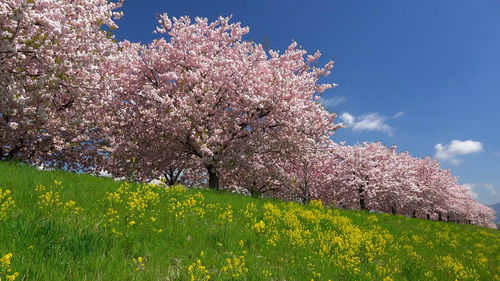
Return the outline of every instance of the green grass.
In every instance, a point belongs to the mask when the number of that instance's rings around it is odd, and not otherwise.
[[[12,252],[11,273],[0,267],[0,279],[19,271],[18,280],[207,280],[207,275],[213,280],[448,280],[500,280],[500,231],[473,226],[408,218],[401,216],[325,208],[316,203],[305,206],[294,203],[246,197],[239,195],[194,188],[186,190],[178,188],[168,190],[158,187],[128,186],[110,179],[59,171],[39,171],[32,167],[14,163],[0,162],[0,190],[10,189],[16,207],[7,210],[5,218],[0,217],[0,258]],[[40,196],[51,190],[59,194],[60,207],[54,200],[44,208]],[[65,211],[64,204],[73,199],[77,203]],[[39,184],[47,189],[41,193],[34,189]],[[111,207],[117,214],[105,215]],[[142,204],[143,209],[130,207]],[[83,210],[74,212],[79,205]],[[0,205],[7,200],[0,198]]]

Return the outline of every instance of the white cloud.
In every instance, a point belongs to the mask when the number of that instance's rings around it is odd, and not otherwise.
[[[346,98],[337,96],[336,97],[328,98],[320,98],[321,102],[325,107],[329,107],[332,108],[346,101]]]
[[[441,143],[435,144],[435,152],[436,150],[435,156],[436,158],[444,161],[448,161],[453,164],[457,165],[461,163],[461,160],[456,156],[469,154],[478,152],[482,151],[483,147],[482,143],[477,141],[469,140],[462,141],[458,140],[454,140],[449,144],[444,145]]]
[[[393,116],[393,117],[391,118],[396,119],[404,115],[405,113],[405,111],[400,111],[394,115]]]
[[[350,114],[347,112],[343,113],[342,114],[340,117],[343,122],[348,126],[350,126],[354,123],[355,117]]]
[[[497,193],[496,189],[495,188],[492,184],[485,184],[486,189],[489,190],[490,194],[492,195],[496,195]]]
[[[472,198],[479,201],[480,203],[488,205],[494,204],[500,201],[500,188],[495,187],[492,183],[466,183],[462,185],[468,190],[468,192]]]
[[[467,184],[463,184],[463,185],[467,190],[469,194],[473,199],[477,199],[478,195],[474,190],[475,187],[476,189],[476,184],[472,184],[466,183]]]
[[[391,131],[391,127],[389,125],[385,124],[385,118],[376,113],[368,113],[370,114],[366,114],[359,117],[358,120],[353,127],[354,130],[373,130],[385,132],[389,132]]]
[[[349,127],[350,127],[355,131],[378,131],[386,133],[392,136],[393,134],[393,128],[387,124],[385,122],[387,118],[377,113],[369,113],[356,117],[345,111],[340,117],[343,122]]]

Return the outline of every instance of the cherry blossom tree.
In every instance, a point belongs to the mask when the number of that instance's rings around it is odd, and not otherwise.
[[[278,197],[283,199],[294,200],[293,193],[291,186],[291,178],[288,172],[290,154],[294,151],[289,147],[285,146],[276,139],[268,137],[265,146],[260,145],[261,139],[255,145],[250,139],[246,147],[242,147],[243,151],[236,153],[237,157],[232,157],[221,170],[221,182],[225,189],[247,192],[256,197],[263,195],[270,197]]]
[[[0,158],[5,159],[17,158],[35,162],[57,159],[66,155],[68,159],[75,158],[74,153],[80,153],[95,146],[88,141],[91,131],[85,129],[91,128],[83,114],[83,109],[88,107],[97,97],[98,92],[106,88],[103,66],[106,56],[116,50],[116,45],[108,31],[117,27],[113,19],[118,18],[121,14],[115,11],[122,4],[103,0],[74,1],[68,0],[55,1],[49,0],[4,0],[0,4]]]
[[[158,39],[146,46],[124,42],[121,46],[132,60],[127,73],[134,76],[131,88],[125,89],[111,100],[110,120],[121,120],[129,117],[125,114],[115,114],[112,110],[136,112],[137,117],[133,125],[138,127],[151,138],[164,138],[169,147],[198,161],[198,166],[204,167],[208,178],[208,187],[220,189],[221,171],[228,175],[242,159],[254,160],[248,164],[259,170],[259,161],[286,158],[286,146],[292,147],[294,143],[326,141],[339,126],[333,123],[336,114],[327,112],[320,103],[312,99],[334,85],[319,84],[317,79],[328,74],[334,62],[329,63],[323,68],[312,67],[321,54],[308,55],[293,42],[283,54],[278,51],[265,51],[262,45],[241,39],[250,30],[237,23],[229,23],[229,18],[220,18],[210,24],[207,19],[197,18],[193,24],[188,16],[172,20],[165,14],[160,17],[159,33],[168,33],[169,41],[164,38]],[[120,145],[109,148],[116,153]],[[158,157],[158,153],[149,153],[150,157]],[[156,147],[161,150],[166,149],[165,145]],[[114,121],[119,125],[123,121]],[[151,158],[145,161],[154,162]]]
[[[332,157],[336,144],[332,141],[321,144],[313,143],[309,144],[308,154],[295,156],[294,161],[289,161],[290,167],[288,172],[292,177],[292,190],[296,198],[302,202],[307,203],[311,200],[321,200],[323,204],[328,205],[334,202],[335,190],[332,186],[334,178],[336,180],[337,165],[335,165],[337,159]]]
[[[388,150],[380,143],[365,143],[352,146],[348,146],[340,144],[334,150],[332,157],[338,160],[332,163],[335,167],[336,176],[331,185],[336,187],[336,205],[348,208],[355,208],[363,210],[376,208],[377,201],[373,199],[381,189],[390,177],[389,170],[386,165],[387,161],[385,160],[390,154]]]

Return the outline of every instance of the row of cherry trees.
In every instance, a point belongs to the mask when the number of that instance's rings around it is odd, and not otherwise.
[[[336,206],[344,208],[370,210],[423,218],[468,223],[491,227],[495,227],[494,223],[495,213],[492,209],[481,204],[471,198],[466,188],[458,183],[457,178],[452,175],[449,170],[442,170],[439,163],[429,157],[423,158],[412,157],[408,152],[397,153],[395,146],[388,148],[379,143],[365,143],[352,146],[332,143],[327,149],[323,149],[322,161],[314,162],[312,166],[301,166],[297,175],[298,194],[303,194],[302,201],[311,198],[320,199],[327,204],[332,203]]]
[[[458,221],[490,226],[494,217],[492,210],[476,202],[448,171],[439,168],[439,163],[429,158],[421,159],[385,147],[379,143],[367,143],[351,146],[331,142],[331,135],[341,126],[334,123],[335,114],[325,110],[319,100],[321,93],[336,85],[319,83],[321,77],[329,75],[333,62],[317,68],[320,52],[309,55],[294,42],[283,52],[265,50],[262,45],[243,40],[249,29],[222,17],[213,22],[197,17],[193,22],[189,17],[169,18],[166,14],[159,16],[159,26],[155,32],[164,35],[147,45],[125,41],[117,43],[113,39],[112,30],[117,27],[114,21],[122,15],[116,10],[122,3],[103,0],[72,1],[68,0],[4,0],[0,4],[0,157],[5,160],[19,159],[36,164],[47,163],[77,170],[108,170],[114,175],[146,180],[163,176],[169,185],[180,181],[195,185],[206,185],[212,188],[244,191],[306,202],[317,198],[340,207],[376,210],[418,217]]]

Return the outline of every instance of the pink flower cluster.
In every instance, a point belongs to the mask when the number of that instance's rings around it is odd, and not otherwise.
[[[68,0],[6,0],[0,2],[0,157],[4,159],[22,158],[35,162],[62,160],[72,164],[71,159],[85,159],[81,155],[81,141],[89,136],[90,119],[85,114],[94,114],[87,109],[93,108],[101,99],[100,95],[108,86],[105,65],[117,47],[108,34],[102,30],[102,26],[112,29],[117,27],[113,20],[122,14],[112,11],[122,4],[103,0],[74,1]]]

